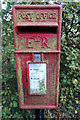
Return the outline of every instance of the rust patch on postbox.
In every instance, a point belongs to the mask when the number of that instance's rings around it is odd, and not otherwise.
[[[59,86],[59,78],[60,60],[60,56],[61,36],[61,28],[62,12],[61,7],[58,5],[32,5],[15,5],[13,8],[13,18],[14,30],[15,50],[16,66],[17,78],[18,86],[19,100],[19,104],[20,108],[25,109],[35,109],[40,108],[38,109],[45,108],[57,108],[58,106]]]

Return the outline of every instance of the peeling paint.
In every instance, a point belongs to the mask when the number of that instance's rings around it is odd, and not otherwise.
[[[16,14],[15,15],[17,22],[27,22],[25,21],[30,22],[28,21],[35,22],[39,21],[38,22],[40,21],[43,22],[44,21],[48,21],[48,22],[52,20],[53,21],[57,22],[59,20],[56,21],[57,18],[58,20],[58,13],[57,9],[55,10],[51,10],[45,11],[47,10],[41,9],[36,11],[36,9],[32,10],[24,9],[22,10],[16,10]]]
[[[37,52],[43,51],[47,51],[45,52],[53,50],[55,50],[53,49],[57,50],[57,35],[55,34],[50,34],[50,36],[48,32],[48,35],[45,34],[34,36],[34,34],[33,34],[29,37],[29,34],[26,33],[26,35],[25,33],[23,38],[23,34],[20,38],[16,37],[16,49],[26,51],[26,52],[33,51],[39,51]],[[27,35],[28,37],[26,37]],[[51,37],[48,37],[49,36]]]
[[[18,85],[19,89],[19,93],[21,104],[24,104],[24,96],[23,91],[22,78],[22,73],[21,64],[21,60],[18,56],[17,60],[18,58],[18,78],[19,84]]]

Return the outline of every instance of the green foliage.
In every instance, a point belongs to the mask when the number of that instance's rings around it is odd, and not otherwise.
[[[73,2],[65,3],[64,4],[57,2],[54,4],[62,4],[63,12],[62,17],[62,28],[61,47],[61,60],[60,79],[59,100],[59,107],[55,110],[45,110],[45,118],[49,119],[51,118],[60,119],[58,118],[71,119],[69,118],[75,119],[79,119],[79,109],[80,105],[79,96],[79,87],[80,89],[79,80],[79,37],[79,22],[80,24],[79,15],[80,15],[79,10],[79,4],[78,2],[74,3]],[[11,2],[7,2],[7,7],[6,9],[2,9],[2,34],[3,44],[2,48],[3,54],[3,65],[2,63],[3,71],[3,75],[2,73],[3,78],[2,82],[3,86],[3,92],[2,90],[3,100],[3,119],[6,118],[11,118],[9,119],[16,118],[23,118],[23,119],[27,118],[27,120],[34,119],[35,117],[35,111],[33,110],[23,110],[19,108],[18,101],[17,83],[16,76],[16,70],[14,52],[14,42],[12,18],[12,6],[18,3]],[[26,4],[25,2],[22,4]],[[38,3],[41,4],[43,3]]]
[[[71,118],[75,118],[75,119],[79,117],[78,112],[79,114],[79,102],[80,104],[79,97],[79,86],[80,88],[79,81],[79,69],[80,71],[79,66],[79,21],[80,23],[79,18],[79,3],[70,3],[72,2],[65,4],[63,6],[63,12],[62,16],[63,14],[62,25],[62,32],[61,55],[61,65],[60,82],[60,106],[64,106],[63,107],[65,114],[65,118],[66,116],[66,111],[68,114],[67,116]]]

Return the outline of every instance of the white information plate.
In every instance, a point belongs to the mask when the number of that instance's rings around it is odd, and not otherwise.
[[[30,86],[30,94],[45,94],[46,92],[46,63],[30,63],[29,66],[29,72]]]

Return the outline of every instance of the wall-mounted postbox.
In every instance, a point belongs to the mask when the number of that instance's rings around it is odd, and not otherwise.
[[[15,50],[16,65],[17,77],[18,88],[19,98],[19,102],[20,108],[26,109],[47,108],[56,108],[58,105],[59,84],[59,78],[60,58],[60,54],[61,34],[61,22],[62,16],[61,7],[57,5],[15,5],[13,8],[13,18],[14,30]]]

